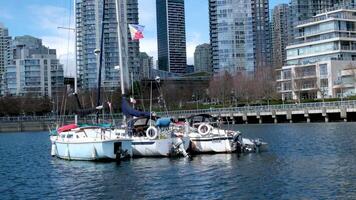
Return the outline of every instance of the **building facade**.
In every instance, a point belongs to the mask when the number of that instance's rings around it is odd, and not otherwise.
[[[194,54],[194,72],[212,72],[211,51],[211,46],[208,44],[201,44],[196,47]]]
[[[184,0],[156,0],[157,29],[158,53],[158,69],[174,73],[178,73],[183,74],[186,72],[186,48],[185,25],[185,19]]]
[[[10,64],[10,46],[11,38],[9,35],[8,30],[4,25],[0,23],[0,95],[4,95],[4,82],[3,78],[6,67],[6,66]]]
[[[102,22],[103,2],[102,0],[76,0],[76,39],[77,61],[78,73],[83,89],[93,89],[97,87],[99,56],[94,54],[94,49],[100,49],[100,42]],[[120,72],[114,67],[119,65],[119,54],[118,39],[116,9],[116,0],[106,0],[105,6],[104,33],[103,63],[102,70],[102,87],[109,89],[114,89],[120,86]],[[127,27],[127,30],[122,31],[124,43],[123,52],[125,63],[128,66],[129,72],[134,74],[133,78],[140,81],[142,73],[139,64],[139,42],[132,40]],[[138,4],[137,0],[126,0],[119,3],[125,4],[121,7],[127,12],[120,13],[120,17],[126,18],[120,22],[122,27],[126,27],[127,24],[138,24]]]
[[[289,23],[292,25],[290,33],[290,34],[293,39],[297,33],[298,35],[298,29],[293,28],[299,25],[297,24],[303,23],[304,20],[307,20],[318,14],[326,11],[327,10],[336,8],[340,7],[341,8],[346,6],[355,4],[356,0],[291,0],[290,5],[290,19],[292,23]]]
[[[289,5],[287,4],[281,4],[276,6],[275,6],[273,10],[272,11],[272,24],[271,22],[272,28],[271,27],[272,37],[272,59],[273,67],[276,68],[280,68],[285,64],[286,56],[286,47],[288,43],[288,41],[292,40],[290,33],[289,35],[290,29],[290,14]]]
[[[143,71],[142,79],[148,79],[152,78],[151,73],[151,72],[153,68],[153,57],[149,56],[147,53],[143,52],[141,52],[139,57],[140,61],[140,65]]]
[[[50,49],[42,45],[42,40],[31,36],[21,36],[16,38],[12,41],[11,50],[11,59],[10,64],[6,67],[4,79],[5,79],[5,94],[8,95],[17,96],[32,95],[36,97],[42,96],[53,97],[60,93],[64,85],[64,76],[63,67],[57,58],[55,49]]]
[[[286,65],[277,71],[278,90],[282,95],[282,99],[293,99],[333,97],[338,97],[342,93],[338,81],[342,79],[342,71],[352,68],[356,65],[356,9],[343,8],[333,10],[317,15],[310,19],[305,21],[297,26],[298,34],[295,39],[295,44],[287,46],[287,54]],[[349,90],[346,94],[352,94]]]
[[[210,41],[212,52],[212,63],[214,72],[218,73],[224,71],[228,71],[233,73],[238,71],[255,72],[256,68],[270,66],[271,62],[271,42],[269,18],[269,0],[238,0],[234,1],[228,0],[209,0]]]

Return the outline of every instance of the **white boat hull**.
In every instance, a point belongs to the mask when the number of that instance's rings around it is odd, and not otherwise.
[[[192,151],[196,153],[230,153],[236,150],[232,145],[233,141],[233,137],[221,136],[218,136],[214,137],[192,137],[190,138],[192,143]]]
[[[77,142],[69,142],[55,141],[54,145],[55,151],[55,155],[60,158],[70,160],[110,160],[117,159],[116,151],[120,148],[122,153],[119,156],[120,159],[126,157],[132,157],[132,147],[131,149],[132,142],[131,140],[121,139],[114,139],[112,140],[101,140],[97,141]]]
[[[136,137],[138,138],[133,138],[132,145],[133,156],[138,157],[167,157],[172,155],[172,148],[176,138],[159,139],[151,140],[146,138],[140,137]],[[184,148],[186,151],[189,147],[190,141],[188,137],[185,137],[181,138],[183,141]]]

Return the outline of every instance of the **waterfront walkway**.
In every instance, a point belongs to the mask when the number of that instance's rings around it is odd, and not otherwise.
[[[183,120],[191,115],[200,114],[210,114],[217,118],[221,118],[226,123],[237,124],[260,123],[286,123],[309,122],[325,122],[356,121],[356,100],[350,101],[324,102],[313,103],[291,104],[275,105],[253,106],[236,107],[203,109],[193,110],[184,110],[164,112],[158,112],[157,116],[172,116]],[[0,132],[13,131],[29,131],[48,130],[49,126],[59,120],[60,118],[63,123],[72,123],[74,120],[74,115],[68,115],[64,116],[29,116],[7,117],[0,117]],[[82,123],[93,123],[96,115],[91,115],[80,119]],[[114,114],[113,116],[105,115],[104,118],[109,120],[113,118],[119,123],[122,118],[122,114]]]

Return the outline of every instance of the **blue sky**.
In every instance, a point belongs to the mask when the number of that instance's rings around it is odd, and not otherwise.
[[[12,36],[27,35],[32,35],[41,38],[46,46],[57,49],[57,53],[62,62],[65,66],[65,71],[67,75],[73,75],[73,69],[66,66],[73,66],[74,58],[74,34],[67,31],[57,29],[58,26],[73,26],[73,0],[1,0],[0,7],[0,22],[10,29],[9,31]],[[193,63],[193,55],[195,47],[199,44],[209,42],[208,0],[185,0],[186,16],[187,53],[189,65]],[[140,49],[157,58],[156,26],[155,5],[155,0],[139,0],[139,12],[140,24],[145,25],[145,38],[141,40]],[[277,4],[282,3],[288,3],[288,0],[272,0],[270,3],[270,9]]]

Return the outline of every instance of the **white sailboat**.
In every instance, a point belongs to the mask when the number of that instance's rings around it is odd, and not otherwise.
[[[128,125],[126,130],[128,135],[132,138],[132,149],[134,157],[164,157],[181,156],[188,157],[187,150],[190,144],[190,138],[177,129],[173,124],[172,126],[170,122],[170,118],[153,119],[155,118],[145,117],[141,117],[135,118],[131,120],[127,123]]]
[[[188,133],[192,143],[191,150],[196,153],[227,153],[236,152],[240,153],[245,152],[256,152],[265,151],[267,148],[267,143],[262,142],[258,139],[254,140],[247,138],[243,138],[239,131],[226,130],[219,127],[218,124],[214,121],[212,116],[207,114],[202,114],[198,115],[194,115],[187,119],[188,120],[185,124],[187,134]]]
[[[59,133],[59,135],[56,139],[52,141],[54,146],[54,155],[60,158],[70,160],[119,160],[128,157],[132,157],[132,147],[131,149],[132,139],[123,137],[118,137],[110,128],[106,128],[98,126],[92,126],[90,127],[83,127],[71,128],[70,130]]]
[[[66,125],[53,130],[50,138],[52,145],[51,155],[64,159],[71,160],[102,160],[113,159],[120,160],[127,157],[132,157],[132,139],[129,138],[122,135],[117,135],[115,131],[109,127],[104,126],[99,124],[91,126],[77,126],[77,117],[76,115],[74,124]],[[104,23],[102,23],[100,49],[95,49],[95,54],[100,54],[98,73],[98,86],[97,111],[97,122],[98,124],[98,114],[101,108],[100,103],[101,72],[103,56],[103,29]],[[103,16],[102,20],[104,20],[105,12],[105,0],[103,1]],[[75,94],[77,94],[77,74],[75,77]]]
[[[125,117],[123,122],[127,128],[117,129],[117,132],[123,134],[129,134],[132,140],[132,148],[133,156],[139,157],[172,156],[178,154],[178,155],[189,156],[186,152],[189,146],[190,142],[189,138],[184,135],[180,135],[175,132],[173,127],[168,122],[167,126],[162,126],[159,124],[163,120],[158,119],[156,123],[150,113],[146,113],[135,110],[130,107],[125,98],[125,91],[128,91],[129,87],[128,59],[127,61],[128,55],[127,42],[128,28],[126,8],[126,0],[121,1],[116,1],[116,11],[118,23],[118,35],[119,57],[120,81],[123,100],[122,98],[123,105],[122,107],[124,115],[133,118],[132,120],[126,122]],[[142,32],[140,31],[135,34],[131,33],[131,40],[138,40],[142,38]],[[130,30],[134,32],[135,27],[142,28],[142,26],[130,24]],[[139,38],[133,38],[134,34]],[[139,130],[140,134],[136,134]]]

